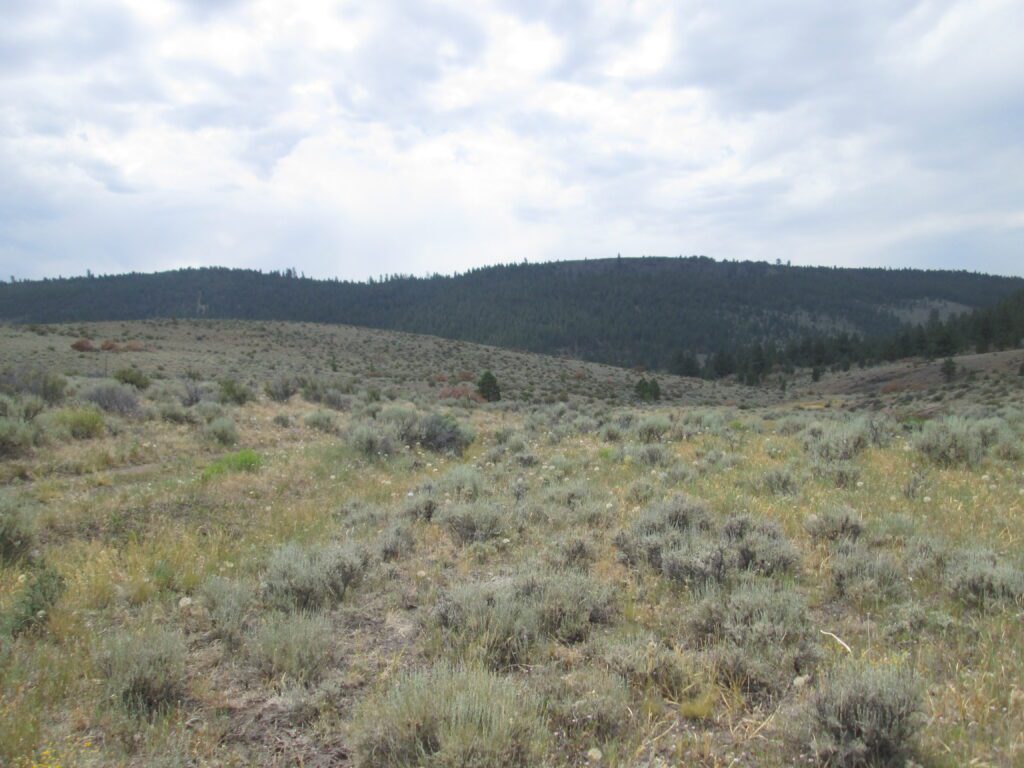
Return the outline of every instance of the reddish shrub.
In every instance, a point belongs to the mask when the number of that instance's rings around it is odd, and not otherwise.
[[[104,351],[119,351],[120,347],[115,341],[109,339],[102,342],[100,349]]]
[[[472,388],[463,386],[448,386],[439,390],[438,395],[439,399],[465,399],[474,402],[480,403],[484,402],[484,398]]]
[[[448,376],[442,373],[439,373],[432,376],[432,381],[439,383],[448,383]]]
[[[137,352],[145,351],[145,346],[141,342],[137,341],[130,341],[124,346],[128,351]]]
[[[95,347],[92,342],[88,339],[83,338],[76,341],[71,344],[71,348],[76,351],[83,352],[95,351]]]
[[[461,382],[468,382],[472,381],[476,378],[472,372],[466,371],[460,371],[458,374],[458,380]]]

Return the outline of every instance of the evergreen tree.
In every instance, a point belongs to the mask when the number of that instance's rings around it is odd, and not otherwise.
[[[941,371],[946,382],[952,382],[956,375],[957,371],[957,366],[952,357],[947,357],[944,361],[941,367]]]
[[[500,401],[501,397],[499,385],[493,373],[488,370],[482,374],[477,383],[477,391],[487,402],[495,402]]]

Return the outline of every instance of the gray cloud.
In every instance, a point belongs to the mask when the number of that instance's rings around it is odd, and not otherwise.
[[[1017,42],[1024,6],[1011,0],[908,0],[812,5],[785,0],[764,3],[501,0],[476,4],[416,2],[267,4],[238,0],[0,2],[0,219],[0,273],[23,277],[214,264],[264,267],[295,266],[309,274],[360,278],[383,272],[445,272],[497,261],[682,253],[814,263],[935,266],[1024,274],[1024,49]]]

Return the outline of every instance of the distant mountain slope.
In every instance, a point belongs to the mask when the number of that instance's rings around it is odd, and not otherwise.
[[[674,353],[682,349],[698,353],[739,347],[760,340],[786,341],[810,331],[827,332],[846,330],[874,336],[896,332],[909,312],[937,307],[967,309],[990,306],[1024,286],[1024,280],[952,271],[810,268],[747,262],[722,262],[695,257],[624,259],[493,266],[450,277],[395,277],[366,284],[316,280],[245,270],[205,268],[160,273],[34,281],[0,285],[0,319],[27,322],[63,322],[188,317],[292,320],[341,323],[426,334],[547,353],[566,353],[586,359],[620,365],[666,366]]]

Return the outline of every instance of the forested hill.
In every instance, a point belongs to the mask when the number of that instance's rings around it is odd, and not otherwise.
[[[367,283],[314,280],[285,274],[218,268],[190,269],[159,273],[0,283],[0,319],[21,322],[63,322],[180,317],[230,318],[330,322],[407,331],[547,353],[563,353],[611,364],[665,367],[680,349],[698,353],[738,348],[759,341],[785,342],[804,335],[847,331],[871,336],[893,334],[907,321],[923,322],[932,308],[945,312],[990,306],[1024,286],[1024,280],[952,271],[814,268],[752,262],[718,262],[705,257],[623,259],[492,266],[449,277],[391,277]]]

